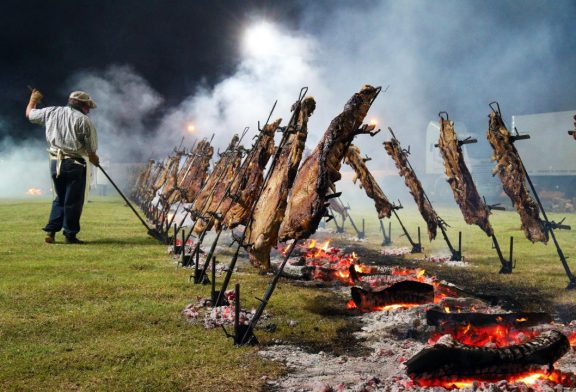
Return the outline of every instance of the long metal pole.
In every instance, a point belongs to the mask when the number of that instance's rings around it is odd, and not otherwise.
[[[147,233],[154,238],[160,241],[164,242],[164,238],[160,233],[155,230],[151,229],[141,216],[138,213],[134,207],[107,173],[100,165],[96,165],[102,172],[108,180],[124,200],[147,230]]]

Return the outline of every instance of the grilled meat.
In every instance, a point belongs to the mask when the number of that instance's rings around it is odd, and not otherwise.
[[[315,232],[321,219],[325,214],[329,198],[328,191],[335,192],[335,182],[341,179],[339,171],[347,149],[356,135],[364,133],[369,133],[374,129],[374,125],[360,127],[373,101],[381,89],[366,84],[359,93],[355,93],[345,106],[343,112],[333,119],[320,141],[311,154],[303,163],[299,171],[292,189],[285,217],[280,228],[279,237],[281,241],[306,238]]]
[[[214,169],[208,178],[202,191],[196,198],[191,208],[195,212],[199,215],[200,219],[198,219],[194,226],[194,232],[197,234],[201,232],[206,228],[210,229],[213,220],[209,214],[209,208],[215,203],[222,199],[227,184],[232,180],[240,165],[242,157],[242,153],[241,148],[238,144],[239,139],[238,135],[234,135],[233,139],[225,152],[220,155],[220,159],[215,165]]]
[[[259,197],[249,224],[246,229],[245,242],[248,248],[250,260],[253,265],[267,270],[270,265],[270,249],[277,244],[278,231],[286,209],[288,193],[294,181],[301,159],[307,136],[307,123],[316,106],[315,100],[311,97],[306,97],[301,101],[297,101],[292,108],[293,113],[292,119],[286,128],[284,136],[278,148],[269,176]]]
[[[274,135],[282,119],[278,119],[272,123],[265,126],[256,144],[249,155],[244,162],[239,175],[231,186],[229,194],[219,208],[217,214],[222,217],[222,222],[217,221],[217,225],[223,224],[230,229],[235,227],[240,224],[246,225],[253,205],[263,184],[265,167],[275,150],[274,141]]]
[[[467,224],[477,224],[488,236],[492,236],[494,232],[489,221],[489,210],[477,190],[471,175],[465,163],[463,153],[455,132],[453,122],[443,118],[440,118],[440,134],[438,144],[440,151],[444,161],[445,173],[448,178],[447,181],[452,189],[455,200],[459,206]]]
[[[183,168],[180,170],[175,190],[168,199],[168,204],[172,204],[180,200],[184,202],[192,202],[195,196],[201,188],[208,174],[208,171],[213,153],[213,148],[207,140],[201,140],[194,150],[189,154]]]
[[[507,194],[521,218],[522,227],[526,237],[533,242],[540,241],[546,243],[548,238],[545,222],[540,219],[538,205],[531,197],[526,186],[526,178],[525,173],[521,159],[515,147],[510,139],[509,133],[501,117],[500,113],[496,112],[490,113],[489,128],[487,135],[488,140],[494,151],[492,160],[496,161],[496,165],[493,171],[493,175],[498,174],[503,186],[504,192]]]
[[[439,224],[440,220],[432,206],[426,197],[421,184],[416,175],[410,166],[407,159],[406,154],[402,149],[397,139],[394,138],[384,144],[386,152],[392,157],[399,171],[399,175],[403,177],[405,182],[417,205],[421,215],[427,224],[429,239],[432,240],[436,237],[437,228]]]

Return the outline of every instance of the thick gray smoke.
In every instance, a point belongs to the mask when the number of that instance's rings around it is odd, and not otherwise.
[[[382,141],[390,139],[386,127],[391,126],[403,145],[411,147],[413,163],[418,174],[424,176],[426,130],[430,121],[436,121],[438,112],[446,111],[480,141],[469,148],[470,154],[487,162],[490,154],[485,138],[489,102],[499,100],[507,120],[513,115],[574,109],[576,105],[576,81],[569,68],[576,60],[574,52],[562,50],[566,32],[572,22],[564,16],[575,7],[569,1],[545,2],[488,1],[482,2],[449,0],[440,2],[382,0],[359,2],[330,2],[330,9],[325,4],[312,2],[306,5],[305,18],[297,29],[289,29],[278,22],[264,20],[251,24],[238,39],[241,55],[236,71],[214,85],[202,85],[179,105],[172,108],[161,107],[162,99],[145,80],[126,67],[113,66],[106,70],[75,75],[66,85],[67,89],[84,89],[92,94],[100,107],[92,113],[100,135],[100,155],[113,160],[144,160],[149,157],[163,158],[186,135],[186,147],[195,138],[208,137],[215,132],[214,144],[221,149],[227,145],[231,135],[247,126],[251,127],[250,137],[256,132],[257,122],[265,120],[274,101],[279,100],[273,117],[290,118],[289,109],[303,86],[309,87],[308,94],[316,98],[317,108],[309,123],[308,147],[313,149],[333,117],[338,114],[349,97],[364,84],[391,86],[375,102],[366,121],[376,121],[383,131],[375,137],[361,136],[354,142],[373,159],[368,164],[388,196],[393,199],[400,198],[406,204],[411,200],[382,146]],[[336,186],[345,192],[343,197],[357,203],[372,204],[350,181],[351,173],[345,173],[345,178]],[[160,109],[166,112],[156,129],[150,129],[148,119]],[[434,181],[441,188],[449,190],[440,177]],[[435,187],[429,192],[434,200]]]
[[[160,106],[163,100],[157,92],[140,76],[127,66],[111,66],[102,72],[82,72],[74,75],[67,84],[66,91],[80,90],[87,91],[99,106],[90,113],[98,132],[100,158],[117,162],[126,162],[143,161],[153,154],[163,152],[154,149],[156,145],[149,142],[153,135],[153,131],[148,124],[153,114]]]

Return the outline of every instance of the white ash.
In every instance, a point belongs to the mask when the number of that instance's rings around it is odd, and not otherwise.
[[[383,255],[388,256],[402,256],[411,253],[411,248],[407,247],[387,247],[382,249],[381,249],[380,253]]]
[[[284,344],[267,347],[258,353],[266,359],[283,362],[290,372],[280,379],[266,381],[271,389],[285,391],[340,391],[345,392],[390,391],[408,391],[443,392],[448,390],[442,387],[418,387],[405,373],[405,362],[424,348],[428,347],[427,340],[436,329],[426,324],[425,315],[426,309],[431,305],[424,305],[402,310],[394,310],[368,313],[357,317],[362,325],[362,329],[354,334],[359,345],[368,349],[369,354],[365,356],[338,356],[322,352],[310,353],[298,347]],[[546,381],[539,381],[535,384],[528,386],[522,383],[512,383],[504,380],[497,383],[475,382],[470,386],[451,391],[470,392],[504,392],[508,391],[545,392],[566,392],[570,390]],[[439,305],[457,305],[463,308],[474,307],[478,310],[495,313],[504,311],[497,307],[490,307],[482,301],[472,298],[445,298]],[[576,372],[576,351],[573,347],[555,366],[563,372]],[[563,327],[566,334],[576,331],[576,322]],[[346,292],[348,288],[339,288],[340,293]],[[543,330],[558,326],[542,326]]]
[[[367,239],[365,238],[360,238],[356,236],[352,236],[350,237],[346,237],[346,240],[353,242],[367,242]]]
[[[225,298],[230,305],[211,307],[212,302],[211,299],[202,297],[198,298],[197,302],[188,304],[181,312],[182,316],[190,323],[196,323],[201,321],[206,329],[212,329],[220,326],[233,325],[235,321],[235,306],[234,302],[235,296],[234,291],[230,290],[225,293]],[[245,325],[249,324],[256,311],[254,307],[250,311],[241,309],[239,313],[239,323]],[[264,320],[270,317],[265,311],[260,320]]]
[[[423,255],[425,256],[413,259],[415,261],[425,261],[435,263],[443,264],[452,267],[459,267],[466,268],[471,266],[471,264],[467,262],[463,261],[450,261],[451,256],[441,255]]]

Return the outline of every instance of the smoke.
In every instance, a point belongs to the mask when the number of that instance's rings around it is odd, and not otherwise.
[[[312,94],[325,93],[325,85],[320,77],[318,68],[315,64],[316,43],[314,39],[298,32],[284,30],[282,26],[262,21],[247,30],[239,43],[242,47],[242,57],[234,74],[221,81],[212,87],[202,86],[194,94],[168,113],[161,123],[157,134],[159,138],[182,133],[189,123],[195,124],[195,137],[209,137],[213,132],[215,147],[225,148],[233,134],[247,126],[251,128],[251,134],[257,133],[258,120],[263,125],[274,102],[279,100],[272,119],[282,116],[286,123],[290,115],[290,107],[297,98],[302,87],[308,86]]]
[[[164,100],[149,84],[130,67],[113,65],[102,71],[83,71],[76,74],[66,83],[66,91],[82,90],[88,92],[99,107],[89,113],[97,128],[99,144],[99,152],[102,158],[116,162],[135,162],[142,161],[153,154],[161,152],[155,149],[160,146],[149,142],[154,132],[148,125]],[[167,139],[162,145],[168,144]]]
[[[37,190],[38,194],[29,196],[37,196],[50,194],[51,186],[51,180],[49,174],[47,155],[45,152],[45,146],[40,142],[29,141],[27,142],[16,142],[8,137],[0,141],[0,183],[3,184],[0,188],[0,198],[16,198],[25,197],[32,188]],[[6,123],[0,120],[0,127],[5,127]],[[42,161],[40,157],[44,158]]]
[[[411,199],[381,143],[390,138],[386,127],[391,126],[404,147],[411,147],[411,160],[418,175],[425,181],[426,129],[430,121],[437,121],[439,111],[448,111],[451,119],[463,124],[480,142],[468,148],[469,154],[489,165],[490,149],[485,140],[489,102],[499,100],[506,120],[513,115],[574,109],[576,105],[576,82],[571,67],[576,61],[576,51],[566,49],[575,43],[571,28],[576,6],[568,0],[526,2],[491,0],[481,2],[450,0],[440,2],[375,0],[356,2],[310,2],[303,4],[302,19],[297,27],[288,28],[280,22],[260,20],[246,27],[244,33],[235,38],[240,49],[238,63],[231,73],[212,85],[203,83],[178,105],[170,108],[163,106],[164,98],[128,66],[112,66],[103,70],[89,70],[74,75],[66,84],[66,90],[86,89],[100,106],[91,113],[99,133],[100,155],[113,161],[144,161],[147,157],[164,158],[185,135],[185,146],[190,146],[193,139],[215,135],[214,147],[225,148],[233,134],[248,126],[252,129],[244,143],[256,132],[258,121],[264,122],[274,102],[279,100],[272,118],[282,117],[285,123],[290,116],[290,108],[304,85],[317,102],[317,108],[310,120],[307,147],[313,149],[332,118],[341,111],[346,101],[365,83],[390,87],[375,100],[367,120],[376,120],[383,131],[373,138],[361,135],[355,142],[363,152],[374,158],[367,164],[389,197],[407,204]],[[343,165],[344,178],[337,186],[352,203],[372,204],[351,182],[349,168]],[[437,187],[448,189],[443,180],[437,176],[430,180],[434,187],[427,187],[433,202]],[[173,75],[184,80],[186,75]]]

